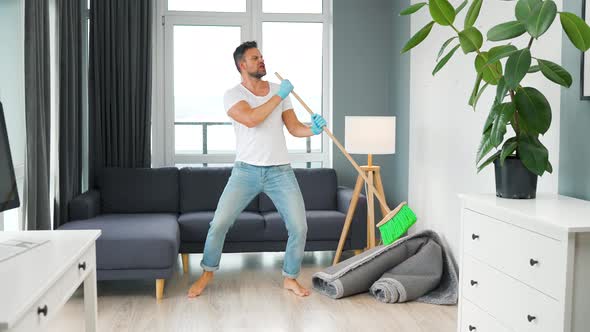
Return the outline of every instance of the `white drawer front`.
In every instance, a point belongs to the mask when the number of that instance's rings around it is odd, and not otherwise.
[[[9,330],[11,332],[26,332],[37,331],[41,329],[41,327],[45,325],[47,318],[42,315],[38,315],[36,311],[34,313],[31,309],[19,322],[16,326]]]
[[[461,298],[461,319],[459,331],[462,332],[509,332],[512,331],[508,329],[499,322],[489,315],[464,298]]]
[[[76,282],[77,278],[77,272],[69,268],[64,275],[50,288],[41,297],[28,311],[17,325],[14,331],[31,331],[40,329],[60,310],[71,294],[68,293]]]
[[[76,271],[77,277],[80,283],[85,279],[89,272],[96,268],[96,256],[95,245],[93,245],[85,251],[82,255],[74,265],[71,269]]]
[[[95,246],[91,246],[87,251],[83,253],[79,259],[67,269],[61,277],[57,280],[55,284],[46,291],[37,302],[25,315],[15,327],[13,331],[31,331],[40,329],[56,314],[67,301],[91,270],[95,268],[96,255],[95,252]],[[39,311],[44,311],[45,313]]]
[[[556,299],[561,299],[563,295],[566,274],[565,267],[566,248],[561,242],[463,208],[463,247],[464,251],[515,278],[524,282]]]
[[[554,332],[562,330],[560,323],[562,319],[559,303],[546,295],[494,269],[466,254],[463,257],[463,277],[461,281],[462,295],[510,328],[520,332]]]

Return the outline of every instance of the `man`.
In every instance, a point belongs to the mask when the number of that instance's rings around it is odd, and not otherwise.
[[[201,266],[204,270],[202,275],[191,287],[188,293],[189,298],[199,296],[213,277],[213,273],[218,269],[226,234],[237,218],[254,197],[263,191],[271,198],[286,225],[288,237],[283,268],[284,288],[299,296],[308,296],[311,292],[297,282],[305,247],[307,226],[304,203],[300,190],[289,161],[285,138],[282,130],[283,124],[294,137],[306,137],[320,134],[327,122],[319,114],[313,114],[311,127],[304,125],[296,118],[289,96],[294,87],[288,80],[283,80],[280,85],[261,80],[266,74],[264,60],[254,41],[244,43],[237,47],[233,55],[235,64],[242,78],[242,82],[225,93],[224,103],[227,114],[232,118],[236,135],[236,160],[229,180],[221,196],[207,235]]]

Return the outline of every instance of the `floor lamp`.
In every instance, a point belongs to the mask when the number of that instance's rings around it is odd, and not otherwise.
[[[396,118],[392,116],[345,116],[345,148],[351,154],[367,154],[367,165],[359,167],[364,171],[369,181],[373,184],[383,197],[385,197],[381,176],[380,166],[374,165],[371,158],[375,154],[395,154],[395,136]],[[336,253],[333,264],[338,263],[352,220],[356,207],[360,193],[365,182],[362,177],[358,175]],[[367,208],[367,245],[365,249],[369,249],[375,247],[375,224],[374,201],[374,193],[370,186],[366,186]],[[380,207],[384,217],[387,213],[387,210],[382,206]]]

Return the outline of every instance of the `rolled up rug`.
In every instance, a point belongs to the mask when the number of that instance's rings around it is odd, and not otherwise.
[[[386,272],[371,286],[369,290],[372,295],[381,302],[390,303],[405,302],[414,300],[426,294],[439,285],[443,270],[442,261],[443,261],[441,247],[433,239],[428,239],[415,253],[406,260]]]
[[[398,283],[402,285],[407,299],[409,294],[416,296],[420,291],[419,287],[427,293],[415,299],[418,301],[436,304],[457,304],[458,290],[458,277],[457,268],[451,257],[445,249],[439,237],[434,231],[426,230],[415,234],[404,237],[389,245],[376,247],[361,254],[350,258],[316,273],[312,277],[313,289],[323,295],[336,299],[368,291],[370,287],[386,273],[418,253],[423,246],[431,240],[440,246],[441,274],[438,284],[431,288],[427,282],[422,284],[397,280]],[[409,278],[415,281],[424,276],[417,274]],[[406,269],[416,264],[408,263]],[[422,271],[430,276],[432,271]],[[388,287],[390,283],[379,283]],[[433,244],[427,247],[437,248]],[[392,291],[390,299],[395,296]],[[398,302],[400,297],[398,289]]]

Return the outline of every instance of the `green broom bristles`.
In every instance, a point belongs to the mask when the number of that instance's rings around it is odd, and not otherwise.
[[[382,240],[384,245],[388,245],[399,239],[402,235],[406,233],[409,228],[416,222],[417,218],[413,211],[405,204],[404,204],[395,216],[391,219],[379,227],[379,232],[380,230]]]

